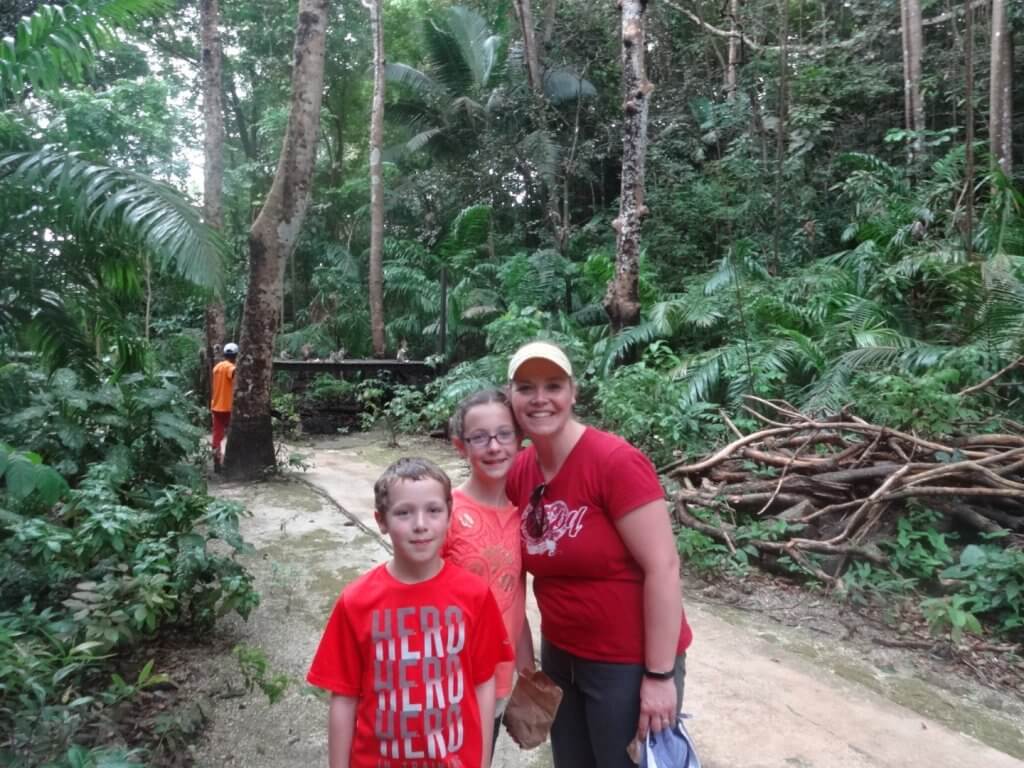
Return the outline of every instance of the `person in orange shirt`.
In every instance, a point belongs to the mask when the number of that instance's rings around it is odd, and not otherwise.
[[[235,362],[238,352],[237,344],[229,342],[223,348],[224,359],[213,368],[212,377],[212,393],[210,406],[212,415],[212,446],[215,471],[219,471],[223,460],[222,445],[225,435],[230,423],[233,400],[233,384],[236,366]]]
[[[442,556],[447,560],[479,576],[490,588],[502,613],[506,630],[515,650],[515,660],[499,664],[495,671],[496,707],[493,740],[496,741],[503,711],[511,693],[516,670],[535,668],[533,644],[525,612],[526,593],[520,539],[520,519],[516,506],[510,503],[505,492],[505,481],[519,448],[520,436],[506,394],[498,389],[486,389],[469,396],[460,403],[450,421],[450,433],[454,446],[470,464],[471,476],[453,492],[452,518]]]

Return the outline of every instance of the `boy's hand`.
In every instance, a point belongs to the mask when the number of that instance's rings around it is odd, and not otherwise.
[[[673,679],[662,680],[655,679],[644,676],[640,691],[640,714],[637,731],[637,738],[642,741],[646,739],[648,732],[658,733],[664,729],[672,727],[677,718],[677,693]]]

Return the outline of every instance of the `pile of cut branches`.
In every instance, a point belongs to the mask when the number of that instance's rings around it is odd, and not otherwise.
[[[953,519],[955,524],[988,533],[1003,533],[1020,543],[1024,535],[1024,437],[1020,434],[976,434],[949,440],[930,439],[870,423],[846,411],[826,418],[811,418],[786,403],[749,397],[746,408],[764,427],[745,436],[724,416],[736,439],[706,459],[696,463],[677,462],[661,470],[679,481],[674,510],[677,521],[726,545],[735,554],[740,520],[784,521],[785,536],[775,540],[743,538],[743,546],[754,545],[761,553],[776,557],[786,556],[824,581],[834,583],[852,557],[884,566],[887,558],[872,540],[894,528],[894,521],[910,499]],[[808,552],[827,556],[827,573],[820,564],[823,558],[808,558]],[[692,512],[693,506],[708,511],[703,520]]]

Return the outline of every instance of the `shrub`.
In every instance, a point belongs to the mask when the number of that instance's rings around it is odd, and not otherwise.
[[[246,618],[258,601],[251,578],[235,557],[248,549],[239,532],[240,506],[207,496],[196,463],[205,431],[192,425],[198,413],[170,376],[131,376],[86,387],[69,371],[60,371],[49,381],[30,369],[14,370],[0,368],[0,382],[20,381],[21,388],[0,390],[0,490],[0,729],[7,737],[5,763],[99,765],[114,753],[102,749],[102,733],[117,732],[97,725],[118,715],[118,704],[158,678],[148,665],[130,686],[110,670],[117,657],[165,627],[205,629],[231,610]]]
[[[656,343],[648,351],[643,361],[618,368],[606,379],[597,381],[595,399],[600,420],[610,429],[644,450],[658,465],[674,458],[678,449],[692,455],[707,450],[725,430],[711,403],[690,400],[686,385],[674,379],[659,366]]]

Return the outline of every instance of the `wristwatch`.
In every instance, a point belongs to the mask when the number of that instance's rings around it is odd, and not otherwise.
[[[664,672],[653,671],[645,667],[644,670],[644,676],[649,678],[661,680],[669,680],[674,678],[675,673],[674,669]]]

